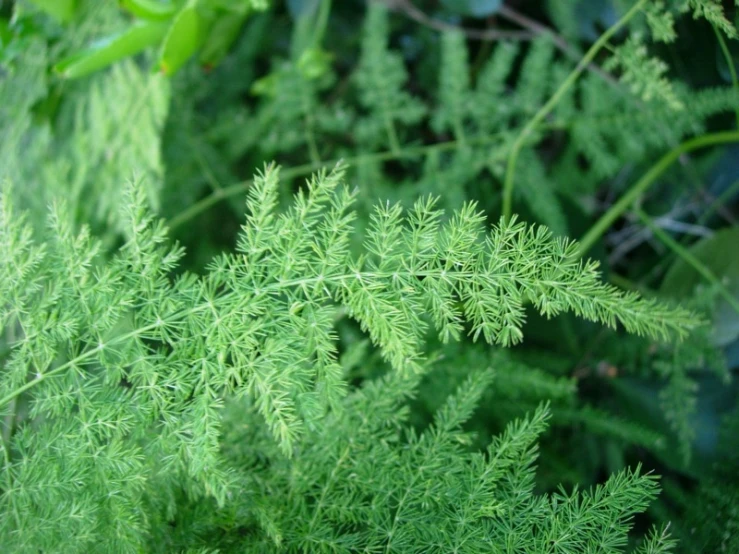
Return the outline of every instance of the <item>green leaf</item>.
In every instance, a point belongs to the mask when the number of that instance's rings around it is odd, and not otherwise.
[[[209,4],[221,10],[228,11],[232,13],[245,14],[252,10],[257,11],[265,11],[269,6],[269,2],[266,0],[210,0]]]
[[[688,0],[687,6],[692,10],[694,20],[701,17],[704,18],[716,28],[724,32],[727,37],[735,39],[739,38],[736,28],[726,17],[722,4],[719,0]]]
[[[306,79],[311,80],[318,79],[330,71],[333,57],[330,53],[317,48],[311,48],[304,51],[297,63],[297,67]]]
[[[674,41],[677,37],[674,27],[674,17],[671,12],[665,10],[664,2],[660,1],[653,2],[655,3],[648,4],[645,11],[648,25],[654,40],[669,43]]]
[[[54,66],[54,70],[65,78],[73,79],[81,77],[103,68],[126,57],[134,55],[158,43],[165,35],[167,28],[166,24],[155,22],[143,22],[132,26],[122,33],[99,41],[88,49],[77,53],[61,61]]]
[[[175,15],[175,17],[162,45],[159,62],[159,67],[164,74],[170,75],[176,72],[202,45],[205,39],[207,31],[207,22],[197,9],[195,4],[191,2]]]
[[[256,96],[275,97],[280,78],[279,73],[273,72],[255,81],[250,89],[252,95]]]
[[[14,36],[7,19],[3,18],[0,21],[0,47],[5,48],[12,40]]]
[[[497,12],[500,8],[502,4],[502,0],[442,0],[443,5],[454,12],[466,15],[480,18],[489,16]]]
[[[238,36],[238,34],[249,15],[249,10],[242,13],[227,13],[217,18],[211,27],[200,54],[200,62],[206,66],[213,66],[219,63],[227,53]]]
[[[730,293],[739,298],[739,257],[737,253],[737,244],[739,244],[739,226],[718,231],[711,237],[701,240],[690,249],[691,253],[724,284]],[[661,287],[663,293],[679,298],[685,298],[691,296],[696,286],[705,282],[699,273],[680,257],[668,270]],[[714,317],[714,340],[717,345],[726,345],[739,338],[739,316],[726,300],[720,298]]]
[[[156,0],[121,0],[121,7],[127,10],[136,17],[151,21],[166,21],[171,19],[177,11],[177,6],[173,3],[169,1],[164,2]]]
[[[30,0],[32,4],[36,5],[39,8],[52,16],[65,23],[69,22],[73,18],[77,2],[76,0]]]

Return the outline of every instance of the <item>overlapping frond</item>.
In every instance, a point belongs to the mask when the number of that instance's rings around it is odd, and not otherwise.
[[[183,252],[167,243],[165,227],[150,214],[144,187],[135,183],[129,189],[121,219],[128,240],[112,260],[103,262],[86,230],[76,234],[63,204],[53,210],[45,248],[35,247],[27,227],[15,214],[7,187],[2,198],[2,234],[3,317],[10,351],[0,383],[0,407],[4,412],[21,400],[29,407],[6,453],[5,473],[13,484],[3,488],[3,502],[8,514],[6,532],[28,540],[36,518],[56,526],[72,508],[60,499],[77,487],[91,491],[69,499],[83,514],[96,512],[103,489],[78,472],[120,484],[122,496],[104,502],[112,525],[128,526],[104,540],[124,541],[127,534],[139,536],[145,526],[137,511],[144,501],[142,480],[165,478],[163,488],[174,488],[178,474],[187,477],[189,496],[213,496],[222,506],[235,477],[219,453],[223,397],[246,397],[260,413],[281,451],[288,455],[305,448],[304,440],[329,413],[341,424],[346,387],[338,357],[335,321],[344,313],[358,322],[402,382],[414,383],[422,372],[427,330],[434,328],[443,342],[468,334],[504,346],[522,341],[525,303],[530,303],[548,317],[567,311],[612,326],[618,322],[630,331],[662,338],[686,332],[695,322],[690,312],[646,301],[601,283],[596,264],[577,259],[573,244],[545,230],[512,221],[484,230],[484,217],[469,203],[443,222],[432,198],[421,199],[406,214],[399,205],[378,204],[359,256],[350,247],[354,230],[353,196],[343,184],[344,167],[314,175],[286,213],[276,211],[279,170],[270,166],[257,178],[246,203],[249,214],[235,254],[218,257],[203,277],[184,275],[173,281],[169,278]],[[444,468],[458,426],[468,417],[488,379],[482,373],[463,386],[459,396],[438,413],[434,433],[413,438],[413,463],[428,464],[431,474]],[[25,484],[53,457],[55,487],[32,489]],[[399,515],[389,526],[401,544],[421,528]],[[441,491],[414,489],[422,482],[410,475],[407,485],[421,504]],[[76,541],[101,540],[96,531],[81,524]],[[512,486],[528,487],[530,479],[519,466]],[[166,461],[157,467],[149,465],[150,455]],[[352,406],[355,418],[370,408]],[[401,467],[417,467],[400,457]],[[43,504],[43,511],[22,507]],[[380,403],[370,409],[380,415]]]

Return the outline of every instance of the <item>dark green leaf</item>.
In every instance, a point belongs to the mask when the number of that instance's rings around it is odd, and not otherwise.
[[[690,249],[691,253],[713,273],[726,287],[733,294],[739,298],[739,237],[739,226],[721,230],[711,237],[701,240]],[[661,288],[662,292],[677,298],[685,298],[691,295],[695,287],[704,281],[697,271],[680,258],[667,271]],[[723,299],[718,302],[714,319],[714,339],[718,345],[725,345],[739,338],[739,314]]]
[[[241,14],[235,13],[227,13],[217,18],[211,27],[200,54],[200,61],[203,65],[210,66],[218,64],[223,58],[231,47],[248,16],[249,12],[247,11]]]

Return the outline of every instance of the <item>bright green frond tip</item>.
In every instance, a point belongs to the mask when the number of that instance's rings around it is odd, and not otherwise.
[[[345,168],[315,174],[285,214],[276,212],[279,169],[270,166],[256,179],[247,203],[248,216],[235,254],[218,257],[205,278],[184,277],[172,284],[167,277],[181,253],[166,246],[165,230],[147,215],[146,198],[138,184],[126,209],[129,241],[113,261],[101,266],[70,233],[51,228],[55,237],[45,245],[59,252],[45,252],[30,245],[27,233],[10,214],[4,217],[2,275],[4,320],[26,330],[13,352],[27,359],[14,361],[13,367],[34,367],[45,387],[53,375],[63,381],[91,370],[89,364],[110,367],[141,386],[155,410],[165,410],[189,394],[244,393],[252,396],[285,452],[290,453],[304,423],[336,405],[344,391],[333,328],[338,306],[358,322],[393,368],[401,372],[418,372],[424,353],[424,338],[431,325],[444,342],[466,334],[505,346],[522,342],[527,303],[549,318],[566,311],[613,328],[620,323],[627,331],[660,339],[681,336],[699,323],[693,313],[623,292],[601,281],[597,263],[580,261],[575,243],[553,236],[546,228],[528,226],[513,219],[485,230],[484,217],[470,202],[444,222],[433,198],[420,199],[407,214],[397,205],[377,204],[361,256],[350,251],[354,229],[353,195],[343,184]],[[0,408],[30,387],[22,373],[5,378],[0,389]],[[180,374],[169,384],[167,365]],[[80,268],[74,272],[60,271],[60,267]],[[70,360],[58,366],[59,355]],[[49,320],[48,312],[60,314]]]
[[[596,263],[580,261],[575,244],[514,220],[486,229],[483,216],[471,202],[445,220],[432,198],[420,199],[409,212],[385,202],[376,206],[361,254],[354,253],[354,195],[344,184],[345,166],[313,176],[285,213],[277,210],[279,169],[271,165],[256,178],[247,202],[248,215],[235,252],[215,259],[206,275],[171,278],[183,249],[169,244],[164,224],[153,217],[142,184],[132,183],[125,197],[122,218],[126,242],[115,256],[103,258],[86,228],[78,233],[63,202],[53,206],[46,237],[34,237],[23,217],[14,210],[7,185],[0,197],[0,315],[8,350],[0,375],[0,417],[28,405],[17,432],[0,446],[4,454],[0,536],[37,550],[74,551],[103,521],[116,522],[116,532],[107,533],[105,551],[142,551],[149,524],[141,511],[160,487],[164,497],[183,487],[189,498],[212,497],[222,508],[240,487],[237,474],[221,452],[224,402],[232,400],[259,414],[274,440],[257,439],[284,463],[297,463],[289,481],[301,475],[300,459],[316,468],[332,462],[310,459],[335,456],[331,446],[311,453],[311,437],[326,432],[321,446],[341,439],[349,417],[373,417],[351,425],[345,454],[357,459],[355,436],[366,425],[378,459],[371,463],[394,476],[394,450],[374,433],[405,412],[399,407],[414,389],[424,369],[424,339],[432,326],[444,341],[468,335],[505,346],[522,341],[526,303],[549,317],[567,310],[594,321],[659,338],[683,334],[697,323],[692,314],[626,293],[601,282]],[[379,383],[347,397],[334,326],[343,313],[355,319],[393,369]],[[471,377],[437,414],[433,434],[420,436],[412,453],[419,468],[444,448],[457,457],[458,427],[469,418],[492,375],[482,372]],[[631,510],[652,497],[651,482],[627,473],[583,496],[568,525],[599,525],[614,521],[608,509]],[[506,450],[521,430],[514,425],[488,452],[492,463],[531,465],[533,449]],[[464,508],[467,519],[479,512],[500,516],[501,504],[492,501],[486,509],[472,504]],[[551,510],[575,504],[572,495],[553,495]],[[367,407],[351,406],[374,391],[378,394]],[[59,527],[70,528],[68,543],[60,544]],[[529,489],[527,472],[513,488]],[[420,492],[414,469],[407,487]],[[503,479],[499,472],[481,470],[491,480]],[[355,497],[367,498],[360,478]],[[563,527],[563,540],[577,540]],[[312,526],[305,531],[305,538],[320,531]],[[276,521],[259,521],[267,530]],[[237,432],[255,432],[247,425]],[[532,422],[545,418],[541,410]]]
[[[726,16],[721,0],[687,0],[681,8],[685,11],[691,10],[694,18],[703,17],[716,28],[721,30],[730,38],[736,39],[739,38],[736,28]]]

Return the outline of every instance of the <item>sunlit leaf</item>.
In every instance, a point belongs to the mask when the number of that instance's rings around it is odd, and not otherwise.
[[[178,6],[173,2],[169,1],[147,0],[121,0],[121,6],[137,17],[143,19],[153,21],[165,21],[171,19],[176,13]]]
[[[197,9],[195,3],[190,3],[177,13],[164,40],[160,54],[159,67],[163,73],[169,75],[175,72],[203,45],[207,32],[207,22]]]
[[[203,65],[212,66],[220,62],[227,53],[238,36],[239,32],[242,28],[244,23],[249,15],[249,10],[242,13],[227,13],[217,18],[211,27],[200,54],[200,61]]]
[[[81,77],[103,68],[115,62],[138,53],[160,42],[167,31],[167,25],[159,22],[143,22],[133,25],[120,34],[99,41],[88,49],[72,55],[58,63],[54,68],[62,77],[73,79]]]
[[[30,0],[32,4],[33,4],[49,14],[63,22],[67,22],[71,20],[75,12],[77,1],[75,0]]]

